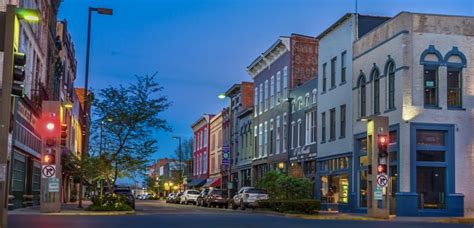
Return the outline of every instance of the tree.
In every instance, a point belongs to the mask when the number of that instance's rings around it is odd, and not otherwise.
[[[158,131],[162,130],[169,131],[170,129],[165,120],[161,118],[160,114],[172,105],[165,96],[161,95],[163,88],[154,80],[156,74],[150,76],[136,76],[137,81],[126,86],[110,87],[99,90],[93,104],[93,113],[95,118],[92,122],[92,144],[91,149],[101,162],[101,166],[96,168],[108,186],[109,191],[113,191],[117,178],[122,177],[136,177],[138,173],[143,173],[146,169],[149,163],[149,157],[158,150],[157,140],[152,136]]]
[[[193,139],[191,138],[187,139],[185,139],[182,141],[181,150],[181,159],[182,161],[186,161],[191,159],[192,155]],[[174,152],[177,160],[178,159],[179,161],[180,156],[179,145],[178,145]]]
[[[299,199],[309,199],[311,196],[311,182],[306,178],[301,178],[288,176],[282,173],[274,171],[269,171],[257,182],[257,187],[265,189],[269,194],[271,198],[278,199],[290,200]]]

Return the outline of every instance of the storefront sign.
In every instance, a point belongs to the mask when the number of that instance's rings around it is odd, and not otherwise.
[[[48,181],[48,192],[59,192],[59,179],[57,178],[49,178]]]
[[[382,189],[383,188],[377,187],[374,192],[374,200],[382,200],[383,198],[383,194]]]

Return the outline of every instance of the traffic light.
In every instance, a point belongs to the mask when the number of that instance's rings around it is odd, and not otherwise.
[[[61,124],[61,131],[60,135],[61,139],[61,146],[66,146],[67,140],[67,134],[68,136],[67,131],[68,127],[67,124]]]
[[[60,123],[59,119],[56,115],[47,113],[49,114],[43,114],[43,116],[38,120],[36,128],[39,132],[44,138],[57,137],[60,135]]]
[[[387,165],[385,164],[380,164],[377,166],[377,170],[378,174],[383,174],[381,173],[386,174],[387,172]]]
[[[388,155],[388,149],[389,139],[387,134],[383,134],[379,133],[377,136],[377,143],[379,151],[379,157],[387,157]]]
[[[45,154],[43,155],[42,164],[45,165],[55,165],[55,154]]]
[[[18,96],[22,97],[24,94],[24,88],[25,72],[26,56],[24,53],[20,53],[16,52],[18,53],[14,53],[13,75],[12,85],[12,89],[11,94],[14,96]]]

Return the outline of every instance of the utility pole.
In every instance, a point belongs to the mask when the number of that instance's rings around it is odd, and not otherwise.
[[[16,14],[16,6],[12,5],[7,5],[7,11],[0,14],[1,19],[0,22],[4,22],[4,24],[0,26],[5,28],[0,33],[0,35],[4,35],[4,43],[0,45],[3,45],[0,51],[3,49],[4,55],[2,78],[2,86],[0,104],[0,221],[0,228],[7,227],[7,222],[9,178],[9,172],[11,149],[9,134],[10,130],[11,106],[11,95],[13,75],[15,33],[15,23],[17,23]]]

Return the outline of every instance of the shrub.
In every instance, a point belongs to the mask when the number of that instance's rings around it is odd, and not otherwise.
[[[108,195],[100,196],[95,196],[91,198],[92,203],[87,209],[87,210],[96,211],[129,211],[133,209],[128,205],[126,203],[125,197],[121,195],[113,194],[106,194]]]
[[[301,199],[309,199],[311,195],[311,183],[309,179],[305,178],[301,178],[288,176],[282,173],[271,171],[262,176],[264,177],[257,182],[257,187],[265,189],[268,193],[272,199],[284,199],[288,200]]]
[[[316,212],[316,211],[320,209],[320,202],[319,200],[309,199],[301,199],[297,200],[266,200],[258,201],[258,207],[261,208],[267,209],[279,212],[288,212],[299,213],[312,214]]]

